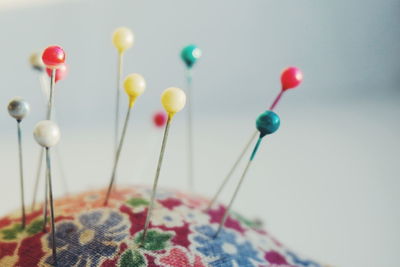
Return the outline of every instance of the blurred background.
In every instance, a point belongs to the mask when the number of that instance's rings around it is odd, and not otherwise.
[[[54,44],[62,45],[67,53],[68,77],[56,86],[56,119],[62,131],[62,140],[58,148],[62,161],[55,160],[54,188],[57,195],[107,185],[110,176],[113,151],[114,101],[117,54],[111,43],[111,34],[116,27],[126,26],[132,29],[136,38],[134,46],[126,53],[124,73],[139,72],[147,79],[148,90],[138,101],[133,112],[119,168],[118,184],[151,184],[163,133],[151,123],[152,114],[161,108],[159,94],[169,86],[184,87],[184,66],[179,57],[180,49],[193,42],[203,50],[203,56],[193,70],[194,94],[195,152],[196,192],[209,197],[213,194],[253,131],[257,115],[266,109],[280,89],[280,74],[283,68],[293,65],[303,70],[304,80],[300,87],[286,93],[276,110],[282,121],[280,130],[264,142],[235,203],[235,209],[248,217],[262,219],[270,232],[286,245],[305,255],[334,266],[353,267],[399,266],[397,257],[400,249],[400,183],[399,179],[400,121],[400,63],[399,52],[400,30],[400,0],[276,1],[255,0],[251,1],[173,0],[168,1],[110,0],[52,1],[0,0],[0,102],[4,110],[0,114],[0,210],[3,214],[19,207],[19,197],[16,122],[7,115],[6,106],[11,97],[21,96],[30,102],[32,113],[23,121],[27,204],[31,202],[39,148],[32,136],[32,128],[45,115],[45,103],[40,89],[39,74],[30,67],[28,60],[31,53]],[[186,114],[177,115],[172,127],[160,181],[163,187],[187,189]],[[223,194],[222,201],[227,202],[233,190],[234,181]],[[123,93],[122,110],[125,114],[127,100]],[[61,167],[65,172],[67,186],[61,180]],[[243,169],[243,164],[235,175],[236,180]]]

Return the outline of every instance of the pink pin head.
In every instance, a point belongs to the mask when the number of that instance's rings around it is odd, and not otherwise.
[[[43,51],[42,56],[42,60],[44,64],[45,64],[47,68],[57,68],[62,64],[65,62],[65,53],[63,49],[61,47],[57,46],[49,46]]]
[[[284,69],[281,75],[281,79],[282,89],[284,91],[297,87],[302,81],[303,77],[303,75],[299,68],[294,67],[289,67],[285,69]]]
[[[166,123],[167,119],[167,114],[163,111],[157,111],[153,116],[153,122],[155,126],[159,128],[163,127]]]
[[[59,66],[56,70],[55,81],[56,82],[58,82],[60,80],[64,80],[68,73],[68,68],[66,64],[64,63],[60,65]],[[46,68],[46,71],[49,77],[51,77],[52,71],[52,69],[50,68]]]

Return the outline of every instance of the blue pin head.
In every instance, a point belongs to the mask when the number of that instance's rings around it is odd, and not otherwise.
[[[278,129],[280,125],[280,118],[275,112],[268,110],[259,115],[259,116],[256,121],[256,126],[258,130],[260,133],[260,138],[273,133],[278,130]]]
[[[181,57],[184,62],[188,68],[191,68],[201,56],[201,50],[195,45],[189,45],[185,47],[184,47],[181,52]]]

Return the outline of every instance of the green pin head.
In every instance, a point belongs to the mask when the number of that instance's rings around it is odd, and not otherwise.
[[[201,50],[195,45],[189,45],[185,47],[184,47],[181,52],[181,57],[184,62],[188,68],[192,68],[192,67],[201,56]]]
[[[273,133],[278,130],[278,129],[280,125],[280,118],[275,112],[268,110],[259,115],[259,116],[256,121],[256,126],[258,130],[260,133],[260,138]]]

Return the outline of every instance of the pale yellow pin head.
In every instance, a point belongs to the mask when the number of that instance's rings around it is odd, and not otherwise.
[[[124,81],[124,87],[125,91],[128,95],[130,98],[130,107],[132,107],[135,101],[138,96],[142,95],[146,88],[146,82],[142,75],[135,73],[127,76]]]
[[[183,109],[186,103],[186,96],[184,92],[179,88],[174,87],[170,87],[170,88],[165,89],[161,96],[161,102],[168,115],[170,119],[178,112]]]
[[[128,49],[133,46],[134,40],[134,36],[132,32],[129,28],[124,27],[120,27],[115,30],[112,37],[112,42],[113,44],[117,49],[119,53],[122,53]]]

